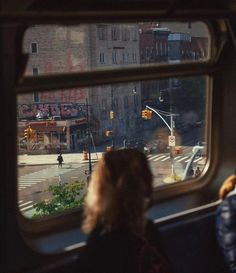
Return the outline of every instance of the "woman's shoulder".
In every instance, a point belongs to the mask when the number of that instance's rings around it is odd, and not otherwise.
[[[236,216],[236,194],[231,194],[226,197],[218,207],[216,212],[218,227],[221,223],[225,224],[230,225],[234,223],[236,226],[236,220],[235,222]]]
[[[230,210],[235,211],[236,211],[236,194],[234,191],[232,194],[228,194],[227,196],[221,203],[218,207],[217,211],[218,213]]]

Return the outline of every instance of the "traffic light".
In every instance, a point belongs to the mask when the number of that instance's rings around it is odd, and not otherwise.
[[[30,138],[30,129],[32,128],[29,127],[25,129],[24,132],[24,139],[29,140]]]
[[[37,140],[37,135],[36,130],[35,130],[31,128],[30,129],[30,140],[36,142]]]
[[[152,118],[152,111],[147,109],[144,110],[143,109],[141,115],[143,119],[148,120]]]
[[[152,117],[152,111],[151,110],[147,110],[147,119],[151,119]]]
[[[144,110],[142,110],[141,117],[146,120],[147,120],[147,111],[149,110],[146,109]]]
[[[114,111],[110,111],[109,115],[110,119],[114,119]]]
[[[112,136],[113,135],[113,131],[106,131],[105,134],[107,136]]]
[[[28,140],[26,141],[31,140],[36,140],[37,135],[36,134],[36,130],[33,130],[30,126],[24,130],[24,139]]]

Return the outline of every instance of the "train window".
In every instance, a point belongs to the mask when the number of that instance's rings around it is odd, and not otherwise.
[[[116,68],[155,64],[193,62],[206,62],[210,57],[210,46],[211,48],[210,33],[207,24],[203,22],[158,22],[126,23],[112,23],[92,24],[73,26],[43,25],[36,25],[28,28],[25,33],[22,46],[23,52],[29,54],[28,64],[24,73],[27,77],[32,75],[32,67],[37,67],[40,75],[60,73],[64,73],[79,72],[109,68]],[[32,76],[38,76],[34,72]]]
[[[206,109],[210,109],[209,100],[209,91],[207,87],[208,78],[204,76],[176,78],[169,78],[157,80],[133,82],[73,89],[39,92],[18,95],[17,103],[18,111],[18,206],[22,214],[28,218],[41,217],[63,211],[69,208],[82,207],[88,180],[98,159],[102,156],[103,152],[111,149],[136,148],[146,153],[154,175],[154,187],[160,187],[179,184],[186,180],[201,183],[195,178],[201,175],[206,163],[207,153],[206,125],[208,121]],[[125,33],[126,40],[131,37]]]
[[[135,148],[144,152],[147,156],[154,175],[154,187],[164,187],[168,184],[175,185],[186,180],[194,182],[203,173],[207,157],[207,136],[206,125],[209,121],[207,114],[210,108],[209,99],[208,76],[196,76],[183,78],[177,77],[127,82],[123,82],[97,86],[75,87],[71,89],[63,89],[38,91],[37,88],[29,93],[25,92],[17,95],[18,159],[18,206],[21,213],[28,218],[38,218],[55,214],[73,208],[82,208],[89,178],[97,161],[104,152],[112,149]],[[208,25],[203,22],[157,22],[125,23],[109,23],[66,26],[52,25],[34,25],[25,30],[22,45],[23,52],[29,56],[24,75],[36,77],[61,73],[86,72],[91,70],[121,68],[133,66],[167,64],[192,62],[206,62],[210,60],[211,37]]]

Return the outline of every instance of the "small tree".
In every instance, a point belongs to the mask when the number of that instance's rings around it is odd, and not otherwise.
[[[44,201],[39,202],[34,205],[36,212],[33,217],[40,217],[45,216],[64,211],[64,210],[74,208],[83,207],[84,201],[84,197],[83,190],[85,185],[85,181],[75,181],[75,182],[56,185],[51,185],[49,186],[47,191],[51,192],[52,197],[50,200]]]

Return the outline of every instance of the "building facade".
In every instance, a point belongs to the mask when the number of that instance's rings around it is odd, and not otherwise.
[[[62,147],[67,151],[77,151],[86,148],[89,133],[93,138],[93,143],[99,144],[107,140],[106,134],[108,130],[113,131],[113,136],[118,139],[135,133],[141,109],[140,98],[140,88],[139,84],[130,83],[125,85],[107,86],[88,88],[75,88],[71,90],[58,90],[51,92],[35,92],[31,94],[18,96],[18,115],[19,149],[24,151],[27,146],[28,152],[49,151],[54,152]],[[127,25],[113,24],[92,24],[90,25],[81,25],[77,27],[41,26],[34,26],[27,30],[23,43],[23,50],[29,57],[25,73],[26,76],[33,76],[60,73],[75,72],[105,68],[117,68],[139,63],[139,43],[138,26],[134,24]],[[38,137],[33,140],[25,139],[23,135],[24,130],[29,126],[36,130]]]

